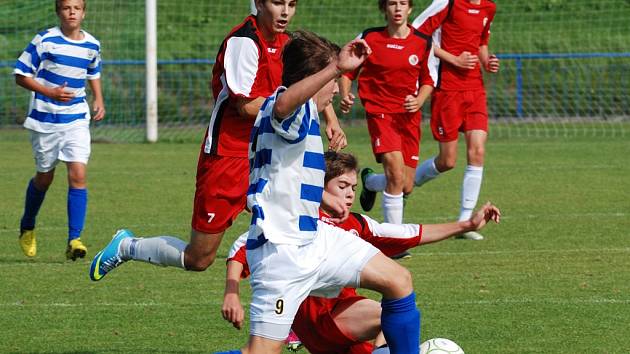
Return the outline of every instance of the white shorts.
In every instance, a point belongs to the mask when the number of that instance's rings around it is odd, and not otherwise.
[[[343,287],[359,287],[361,272],[368,261],[379,252],[377,248],[351,233],[318,220],[318,232],[313,242],[302,246],[266,243],[255,249],[247,251],[247,259],[251,271],[250,282],[253,294],[250,309],[250,334],[275,340],[282,341],[287,337],[294,318],[301,303],[309,294],[324,297],[336,297]]]
[[[79,162],[87,165],[91,151],[91,140],[89,126],[82,125],[62,131],[49,133],[42,133],[31,130],[31,143],[36,166],[38,172],[47,172],[53,170],[59,161],[70,162]]]

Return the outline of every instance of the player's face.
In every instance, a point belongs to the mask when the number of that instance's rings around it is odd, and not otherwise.
[[[354,201],[357,184],[357,175],[356,171],[348,171],[341,175],[329,180],[324,189],[330,194],[334,196],[339,197],[344,199],[348,208],[352,207]]]
[[[385,11],[386,18],[388,22],[388,24],[400,26],[401,25],[406,25],[408,17],[411,13],[412,9],[409,4],[408,0],[388,0]]]
[[[258,0],[256,3],[258,13],[257,17],[260,25],[263,27],[263,31],[266,31],[271,34],[282,33],[286,31],[290,21],[296,12],[297,0]]]
[[[317,108],[318,112],[322,112],[327,106],[331,104],[334,96],[339,93],[339,87],[336,78],[329,82],[317,92],[313,98],[316,104],[317,104]]]
[[[57,10],[57,14],[60,20],[62,28],[69,30],[79,29],[84,18],[85,17],[84,4],[83,0],[64,0],[61,5]]]

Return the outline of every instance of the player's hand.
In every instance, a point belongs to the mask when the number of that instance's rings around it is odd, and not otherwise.
[[[337,68],[343,72],[348,72],[357,69],[365,60],[371,53],[371,49],[365,40],[361,39],[355,39],[344,46],[341,50],[338,57],[337,64]]]
[[[338,120],[334,119],[327,123],[326,130],[326,134],[329,141],[329,147],[328,145],[329,150],[333,150],[338,151],[346,147],[347,145],[347,138],[344,132],[340,126]]]
[[[103,119],[105,116],[105,108],[104,104],[102,100],[94,100],[92,107],[93,107],[93,111],[94,113],[93,118],[95,121],[99,121]]]
[[[348,93],[348,95],[346,96],[341,98],[340,102],[340,106],[341,112],[345,114],[349,113],[354,103],[355,97],[352,93]]]
[[[414,113],[416,112],[420,109],[421,105],[421,104],[416,96],[411,95],[407,95],[405,98],[404,104],[403,105],[406,111],[410,113]]]
[[[47,96],[57,101],[62,102],[67,102],[74,98],[75,96],[74,92],[66,91],[67,83],[68,82],[64,82],[64,84],[60,86],[53,88],[50,89],[48,94],[45,96]]]
[[[322,197],[321,203],[325,209],[333,211],[330,220],[334,223],[342,223],[348,218],[350,210],[344,198],[334,196],[326,191],[324,191]]]
[[[474,69],[479,61],[479,60],[478,56],[474,55],[467,51],[463,51],[460,55],[456,57],[454,64],[457,67],[463,69]]]
[[[487,202],[481,209],[474,213],[470,220],[472,224],[474,231],[479,230],[485,226],[489,221],[493,221],[498,224],[500,222],[500,218],[501,214],[499,209],[491,203]]]
[[[492,73],[496,73],[499,71],[500,65],[499,59],[494,54],[490,56],[486,65],[486,71]]]
[[[223,318],[227,321],[231,323],[235,328],[240,330],[244,321],[244,311],[242,306],[240,302],[240,298],[237,294],[229,293],[225,295],[221,311]]]

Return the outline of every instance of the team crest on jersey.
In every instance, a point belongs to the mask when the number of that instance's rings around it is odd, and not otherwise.
[[[483,27],[485,27],[488,21],[488,17],[484,17],[483,22]]]
[[[413,54],[409,56],[408,60],[411,65],[414,66],[418,64],[419,60],[418,56],[414,54]]]

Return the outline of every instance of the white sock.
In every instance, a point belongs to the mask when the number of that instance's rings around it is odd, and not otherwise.
[[[384,222],[387,223],[398,224],[402,224],[403,218],[403,192],[398,195],[393,195],[383,192],[382,205],[383,212],[384,216]]]
[[[483,166],[477,166],[467,165],[464,175],[462,186],[461,205],[459,221],[469,220],[476,205],[479,195],[482,181],[483,171]]]
[[[187,243],[178,238],[169,236],[158,236],[160,237],[140,238],[129,238],[121,241],[121,258],[125,260],[133,260],[146,262],[162,266],[172,266],[184,269],[184,253]]]
[[[435,156],[424,161],[417,167],[414,181],[416,186],[420,186],[429,181],[439,176],[440,172],[437,169],[435,165]]]
[[[383,174],[372,174],[368,175],[365,182],[365,186],[368,190],[376,192],[381,192],[385,190],[387,184],[387,180],[385,175]]]

